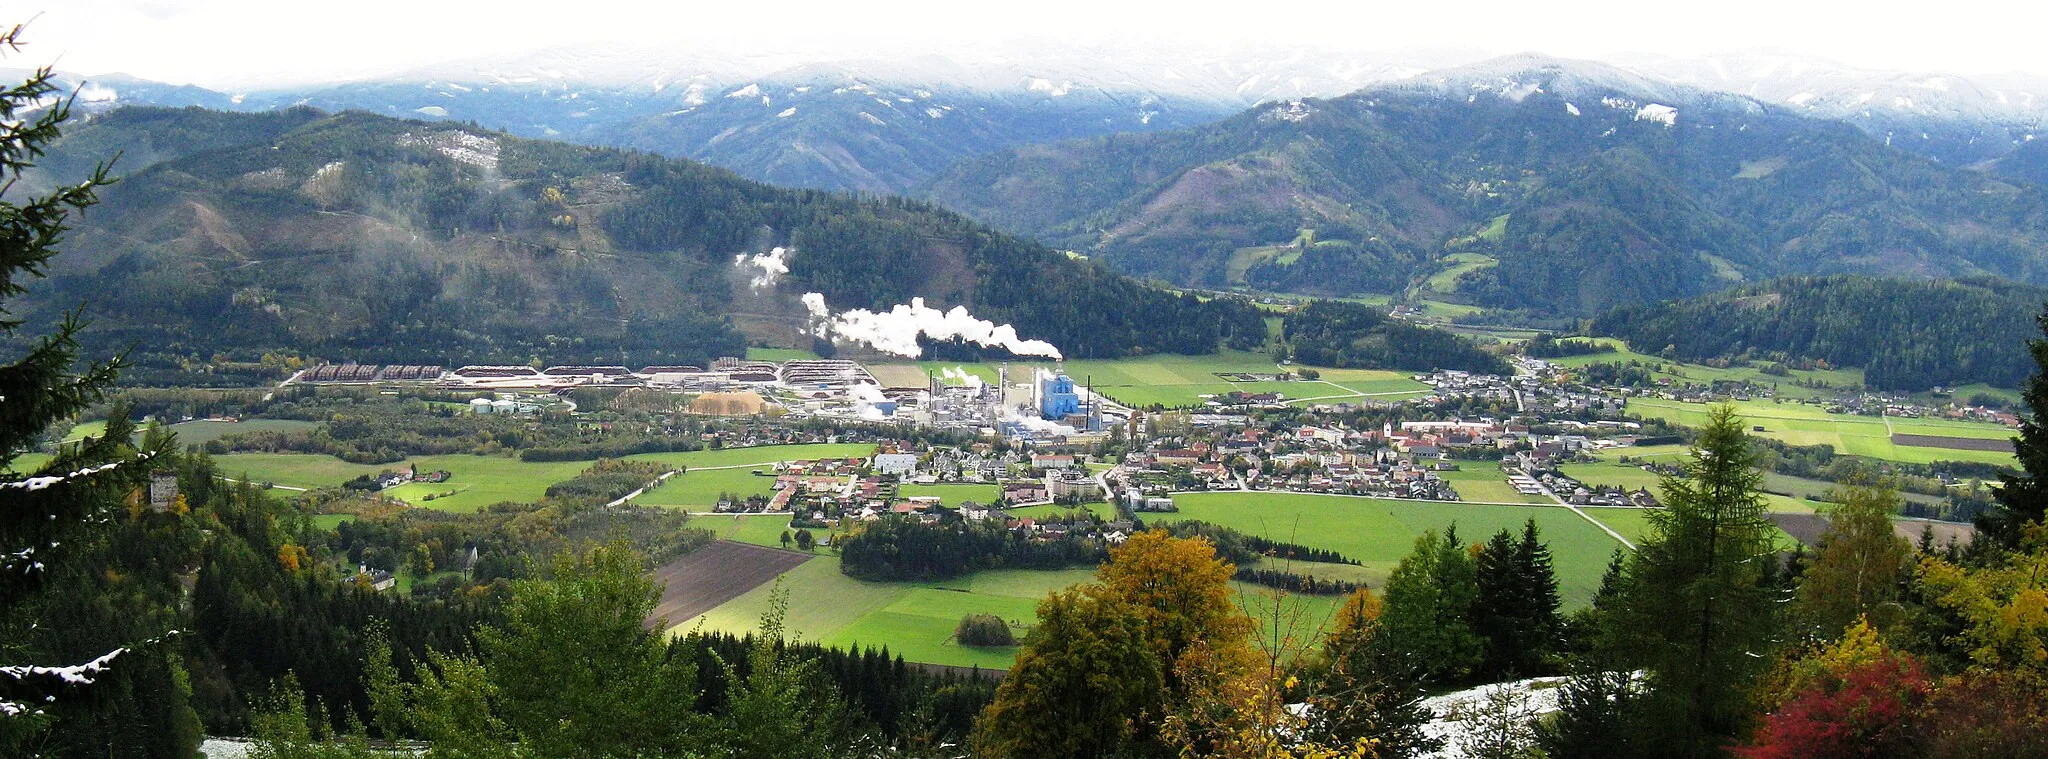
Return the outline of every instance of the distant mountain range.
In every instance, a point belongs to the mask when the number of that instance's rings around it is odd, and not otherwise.
[[[260,113],[125,107],[70,129],[45,158],[41,180],[69,179],[119,150],[139,159],[76,224],[45,282],[9,308],[32,321],[49,321],[82,303],[96,352],[134,349],[139,380],[192,380],[193,359],[249,362],[273,353],[399,363],[511,362],[699,363],[759,343],[812,348],[801,293],[820,292],[831,310],[886,309],[921,296],[940,309],[957,305],[1082,358],[1162,352],[1205,353],[1228,343],[1254,348],[1265,341],[1266,325],[1250,305],[1171,294],[918,202],[779,188],[742,179],[722,169],[640,153],[521,138],[459,125],[299,108]],[[775,250],[786,271],[779,279],[734,258]],[[939,345],[943,355],[973,355],[973,346]]]
[[[1653,78],[1605,64],[1515,56],[1373,86],[1339,98],[1273,102],[1211,125],[1172,132],[1118,135],[1016,149],[962,162],[920,190],[922,195],[1003,228],[1108,261],[1120,270],[1206,288],[1239,286],[1335,295],[1426,286],[1461,300],[1497,307],[1589,316],[1618,304],[1680,298],[1780,275],[1842,273],[1955,277],[1986,275],[2048,283],[2048,196],[2041,188],[1907,152],[1838,122],[1810,118],[1804,110]]]
[[[1338,97],[1365,87],[1477,62],[1476,55],[1456,53],[1334,53],[1318,49],[1166,50],[1045,47],[805,64],[789,54],[716,59],[664,49],[564,48],[513,58],[454,62],[362,82],[229,93],[154,83],[122,75],[90,77],[87,98],[98,109],[123,104],[266,111],[303,104],[331,111],[358,109],[395,117],[469,122],[521,136],[642,149],[714,163],[760,181],[825,189],[902,192],[963,158],[1040,142],[1118,133],[1172,130],[1216,121],[1266,101]],[[1744,95],[1803,114],[1846,121],[1904,150],[1962,166],[1998,159],[2039,132],[2048,111],[2048,77],[1974,77],[1861,70],[1788,55],[1748,54],[1692,59],[1640,56],[1614,61],[1641,77]]]

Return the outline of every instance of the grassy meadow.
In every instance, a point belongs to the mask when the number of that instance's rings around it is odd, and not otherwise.
[[[1459,462],[1461,469],[1453,471],[1442,471],[1435,473],[1441,478],[1449,482],[1463,500],[1482,502],[1541,504],[1555,504],[1553,500],[1540,495],[1524,495],[1507,482],[1506,476],[1495,462],[1485,461]]]
[[[1425,530],[1442,530],[1455,523],[1463,540],[1479,543],[1502,528],[1519,531],[1526,520],[1534,518],[1553,552],[1562,595],[1568,606],[1579,606],[1590,600],[1609,556],[1619,544],[1596,527],[1565,508],[1455,504],[1288,493],[1242,492],[1179,494],[1175,499],[1179,512],[1146,516],[1149,523],[1196,519],[1277,540],[1337,551],[1363,564],[1365,580],[1377,587]]]
[[[1797,445],[1831,444],[1838,453],[1906,463],[1923,464],[1943,460],[2012,464],[2013,456],[2001,452],[1894,445],[1892,433],[1997,439],[2015,434],[2009,429],[1996,424],[1937,420],[1831,414],[1816,405],[1762,401],[1735,402],[1735,407],[1751,434]],[[1654,399],[1630,398],[1627,412],[1649,418],[1659,418],[1690,427],[1702,426],[1709,415],[1712,405]],[[1759,425],[1764,431],[1752,430]]]
[[[502,501],[536,502],[550,485],[571,479],[591,465],[590,461],[528,462],[511,457],[461,455],[427,456],[381,465],[352,464],[330,456],[314,454],[236,453],[214,457],[223,475],[299,488],[335,487],[354,477],[416,465],[420,471],[448,470],[452,479],[442,483],[410,483],[383,492],[388,496],[416,505],[466,513]],[[629,456],[693,468],[736,467],[683,473],[644,497],[651,505],[708,506],[715,503],[722,488],[756,487],[765,494],[770,478],[752,476],[748,467],[790,460],[871,454],[875,447],[865,444],[821,444],[722,449]]]

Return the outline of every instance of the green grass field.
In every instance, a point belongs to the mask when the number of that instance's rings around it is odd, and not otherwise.
[[[317,514],[310,517],[314,526],[326,530],[333,530],[341,524],[356,519],[356,515],[348,514]]]
[[[1497,259],[1483,254],[1467,252],[1447,254],[1438,261],[1447,267],[1430,275],[1423,285],[1425,291],[1440,293],[1450,293],[1455,291],[1458,278],[1469,272],[1475,271],[1497,265]],[[1501,225],[1504,230],[1505,223],[1503,219]],[[1480,238],[1486,236],[1482,231]]]
[[[728,494],[743,496],[755,495],[770,496],[775,477],[754,475],[750,468],[714,469],[688,471],[671,477],[662,484],[635,499],[634,504],[684,508],[693,510],[708,509],[716,505],[721,495]]]
[[[214,460],[223,475],[259,482],[266,482],[293,487],[312,488],[336,486],[360,474],[375,474],[384,470],[403,468],[398,464],[368,465],[348,463],[328,455],[279,453],[236,453],[213,456]]]
[[[1837,387],[1862,386],[1863,370],[1853,368],[1829,370],[1792,370],[1789,375],[1781,377],[1764,374],[1759,366],[1719,368],[1670,361],[1654,356],[1634,352],[1622,341],[1612,338],[1575,338],[1616,346],[1617,352],[1548,359],[1551,363],[1568,367],[1577,367],[1595,363],[1627,363],[1635,361],[1651,366],[1665,365],[1666,371],[1653,372],[1654,377],[1669,379],[1675,383],[1707,384],[1716,381],[1744,381],[1765,386],[1775,386],[1779,395],[1789,398],[1830,396],[1832,391],[1803,387],[1793,384],[1795,380],[1817,381]]]
[[[5,467],[15,472],[24,473],[33,472],[48,463],[53,457],[48,454],[33,452],[19,454]]]
[[[361,474],[372,474],[417,465],[420,471],[447,470],[453,475],[447,483],[411,483],[383,492],[388,496],[420,506],[459,512],[470,512],[501,501],[537,501],[549,485],[568,480],[589,466],[589,462],[523,462],[515,458],[456,455],[418,457],[389,464],[373,465],[351,464],[330,456],[311,454],[239,453],[214,457],[223,475],[255,481],[304,488],[334,487]],[[426,501],[425,495],[450,493],[455,494]]]
[[[251,419],[238,422],[199,420],[172,425],[168,428],[177,435],[177,441],[181,446],[200,445],[225,436],[260,431],[297,431],[317,427],[318,423],[298,420]]]
[[[807,350],[749,347],[746,351],[745,358],[749,360],[779,362],[802,359],[814,359],[819,358],[816,354]]]
[[[1652,509],[1588,507],[1583,509],[1588,515],[1618,532],[1634,543],[1640,544],[1651,532],[1651,515],[1657,511]],[[1779,550],[1791,551],[1798,542],[1788,534],[1774,527],[1775,542]],[[1778,504],[1774,504],[1772,511],[1784,511]]]
[[[875,446],[871,444],[828,444],[781,445],[714,449],[684,452],[642,454],[626,457],[635,460],[656,461],[674,466],[696,468],[763,465],[786,461],[828,458],[863,457],[873,454]]]
[[[736,515],[694,515],[688,523],[689,527],[711,530],[719,539],[777,548],[781,548],[780,535],[786,530],[791,530],[788,515]],[[819,528],[798,528],[811,533],[816,538],[826,537],[830,531]]]
[[[96,420],[74,425],[61,440],[67,443],[79,441],[87,437],[95,437],[105,434],[106,420]]]
[[[1628,508],[1584,508],[1587,514],[1625,537],[1633,543],[1640,544],[1650,531],[1649,510]]]
[[[410,483],[384,492],[388,496],[421,506],[464,513],[502,501],[534,502],[541,498],[548,486],[574,477],[592,462],[525,462],[514,458],[458,455],[420,457],[383,465],[353,464],[325,455],[242,453],[215,457],[224,475],[301,488],[333,487],[357,476],[417,465],[420,471],[447,470],[453,475],[447,483]],[[711,506],[724,487],[736,492],[768,493],[769,478],[752,476],[744,467],[810,458],[869,455],[875,447],[865,444],[820,444],[724,449],[640,455],[629,457],[691,467],[741,467],[684,473],[644,497],[650,505],[681,506]]]
[[[1614,460],[1621,455],[1632,455],[1625,453],[1607,453],[1597,463],[1565,464],[1558,466],[1562,473],[1589,485],[1620,486],[1632,491],[1641,488],[1647,488],[1653,493],[1657,493],[1660,479],[1657,474],[1643,469],[1636,463],[1623,464]],[[1617,449],[1624,452],[1629,449]]]
[[[840,573],[838,558],[823,554],[783,575],[781,582],[789,592],[788,630],[804,639],[835,646],[884,646],[912,661],[1006,669],[1014,657],[1014,649],[977,649],[956,644],[950,639],[961,617],[969,613],[994,613],[1013,623],[1020,635],[1035,619],[1036,603],[1050,592],[1092,579],[1093,569],[1049,571],[996,570],[936,583],[880,583],[855,580]],[[693,620],[670,621],[684,632],[701,624],[703,629],[742,633],[756,629],[774,586],[768,583]]]
[[[1553,500],[1543,496],[1522,494],[1507,482],[1505,474],[1492,462],[1460,462],[1461,470],[1436,472],[1438,476],[1450,482],[1461,498],[1467,501],[1476,501],[1537,504],[1555,504]]]
[[[871,455],[876,447],[870,444],[811,444],[804,445],[770,446],[634,455],[630,459],[655,461],[687,469],[635,500],[638,504],[696,509],[713,507],[723,494],[771,496],[774,477],[753,475],[753,470],[784,461],[865,456]]]
[[[1833,414],[1811,404],[1751,401],[1734,404],[1746,427],[1763,426],[1765,431],[1750,433],[1796,445],[1830,444],[1839,453],[1907,463],[1929,463],[1940,460],[1973,461],[2010,465],[2015,459],[2008,453],[1895,445],[1891,440],[1892,432],[1978,438],[2011,436],[2010,430],[1993,424]],[[1702,425],[1710,412],[1710,405],[1653,399],[1634,398],[1629,400],[1629,413],[1695,427]]]
[[[1200,493],[1175,496],[1178,513],[1147,515],[1148,522],[1197,519],[1278,540],[1338,551],[1364,565],[1366,580],[1377,587],[1425,529],[1443,529],[1455,522],[1464,541],[1480,542],[1499,529],[1519,530],[1526,520],[1534,518],[1554,554],[1562,596],[1571,607],[1587,603],[1596,587],[1608,557],[1619,544],[1594,526],[1564,508],[1451,504],[1284,493]]]

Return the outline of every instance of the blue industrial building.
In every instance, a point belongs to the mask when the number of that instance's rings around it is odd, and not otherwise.
[[[1081,404],[1072,379],[1062,373],[1041,375],[1039,379],[1039,409],[1042,418],[1049,420],[1060,420],[1072,415],[1080,413]]]

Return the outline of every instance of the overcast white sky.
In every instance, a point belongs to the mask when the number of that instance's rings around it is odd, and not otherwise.
[[[1216,3],[1113,0],[867,0],[42,0],[3,4],[10,20],[35,17],[28,38],[32,45],[7,63],[23,66],[54,62],[62,69],[89,74],[124,72],[147,78],[228,89],[368,77],[456,59],[505,56],[546,47],[603,42],[660,43],[714,51],[800,51],[820,57],[883,55],[1034,37],[1092,43],[1143,38],[1153,43],[1300,44],[1347,50],[1454,48],[1496,53],[1535,51],[1576,58],[1623,52],[1661,52],[1690,55],[1759,47],[1820,56],[1856,66],[1970,74],[2022,71],[2048,76],[2048,47],[2038,41],[2048,22],[2048,3],[2035,0],[1916,2],[1810,2],[1806,0],[1572,0],[1568,2],[1444,2],[1440,0],[1303,2],[1296,0]]]

